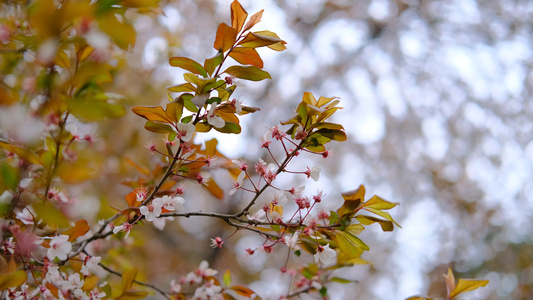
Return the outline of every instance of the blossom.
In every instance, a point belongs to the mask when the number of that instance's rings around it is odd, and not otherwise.
[[[222,246],[224,242],[220,237],[216,237],[215,239],[211,239],[211,247],[214,248],[222,248]]]
[[[300,248],[298,244],[298,234],[295,233],[294,235],[287,234],[284,240],[286,245],[290,248],[295,250],[299,250]]]
[[[13,198],[13,194],[10,192],[6,190],[0,196],[0,204],[9,204]]]
[[[244,173],[246,172],[241,172],[238,177],[237,179],[238,180],[233,183],[234,187],[234,188],[229,191],[229,195],[233,195],[238,189],[242,187],[243,183],[243,180],[246,174]]]
[[[88,276],[89,276],[100,262],[101,261],[101,257],[97,256],[92,256],[94,257],[86,257],[84,264],[82,267],[80,271],[83,275]]]
[[[307,168],[307,172],[306,170],[305,173],[307,176],[307,178],[311,178],[315,181],[318,181],[320,174],[321,168],[317,166],[316,166],[311,169],[310,170],[308,166]]]
[[[202,286],[197,288],[195,291],[194,295],[194,299],[217,299],[215,300],[221,299],[219,300],[225,299],[220,292],[222,291],[222,287],[218,285],[214,284],[214,280],[212,279],[208,282],[207,282]]]
[[[141,202],[145,200],[147,196],[147,189],[145,187],[141,186],[141,187],[135,189],[134,191],[136,196],[136,200],[137,202]]]
[[[177,138],[182,140],[183,141],[187,142],[191,140],[195,131],[195,127],[193,124],[189,123],[178,123],[176,126],[178,131]]]
[[[326,195],[322,192],[324,191],[317,191],[317,195],[315,195],[313,196],[313,200],[318,203],[322,201],[322,197],[323,197]]]
[[[146,206],[141,206],[140,209],[141,214],[144,215],[146,220],[150,222],[152,222],[155,218],[159,217],[162,211],[163,202],[161,198],[155,198],[150,205]]]
[[[185,203],[185,200],[181,197],[175,196],[177,197],[173,197],[166,195],[161,198],[155,198],[157,199],[161,199],[161,200],[163,204],[162,208],[163,208],[169,211],[175,211]]]
[[[176,294],[180,293],[181,289],[181,285],[176,283],[174,279],[170,282],[170,289],[171,293]]]
[[[212,104],[210,109],[207,115],[207,120],[209,124],[216,128],[221,128],[225,126],[225,121],[219,116],[215,114],[216,106],[216,104]]]
[[[237,115],[238,113],[239,115],[242,111],[242,105],[240,101],[236,99],[233,99],[231,102],[231,106],[235,107]]]
[[[196,271],[196,273],[200,276],[204,277],[205,276],[214,276],[219,272],[215,270],[209,268],[209,266],[208,262],[204,260],[200,263],[199,267]]]
[[[56,236],[51,239],[50,244],[49,242],[50,247],[47,252],[47,256],[50,260],[54,260],[56,256],[59,260],[63,260],[67,259],[68,252],[69,253],[72,249],[72,244],[68,241],[69,237],[70,236],[64,235],[59,235],[61,236]]]
[[[33,225],[34,223],[34,218],[32,214],[28,208],[24,208],[20,213],[19,211],[16,215],[16,218],[26,225]]]
[[[323,246],[319,245],[317,252],[314,256],[315,260],[316,263],[321,262],[325,265],[329,265],[333,263],[335,261],[336,257],[336,252],[335,250],[330,248],[328,243],[326,246]]]
[[[117,226],[113,229],[113,233],[116,234],[119,232],[124,231],[126,232],[126,234],[124,238],[125,239],[128,237],[133,226],[133,225],[127,222],[126,222],[119,226]]]

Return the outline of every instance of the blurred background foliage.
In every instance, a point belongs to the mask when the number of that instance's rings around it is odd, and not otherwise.
[[[442,276],[450,265],[459,277],[491,280],[488,286],[470,293],[468,299],[525,299],[533,293],[532,226],[533,106],[530,98],[533,86],[532,60],[533,2],[522,0],[473,1],[403,0],[342,0],[240,1],[250,13],[265,9],[261,25],[274,31],[289,44],[283,53],[260,52],[273,81],[257,83],[238,82],[237,97],[247,105],[261,107],[261,111],[242,120],[243,133],[239,137],[218,134],[220,152],[231,158],[245,157],[250,162],[264,155],[258,141],[268,127],[288,118],[306,90],[318,95],[341,97],[343,108],[334,121],[345,126],[349,141],[334,145],[335,155],[322,165],[321,186],[307,186],[309,194],[320,188],[326,190],[326,207],[334,209],[341,205],[340,192],[365,184],[369,195],[375,194],[402,204],[391,213],[404,229],[385,234],[371,228],[360,235],[372,249],[363,256],[371,265],[359,265],[339,271],[343,277],[359,281],[330,290],[333,298],[376,299],[398,299],[414,295],[438,296],[446,294]],[[64,190],[77,206],[69,214],[93,222],[114,212],[108,206],[123,207],[130,189],[119,183],[143,177],[128,159],[150,170],[158,161],[143,145],[151,140],[161,146],[160,137],[143,131],[143,123],[129,109],[136,105],[159,105],[166,102],[166,87],[183,81],[181,71],[168,65],[170,56],[185,56],[200,61],[216,53],[212,46],[218,23],[228,21],[230,1],[200,0],[163,1],[121,12],[125,20],[96,12],[69,11],[75,30],[86,30],[84,39],[98,50],[89,56],[91,68],[110,65],[109,77],[98,82],[104,90],[125,96],[115,101],[126,107],[126,114],[118,119],[103,119],[91,124],[76,123],[78,130],[97,135],[93,145],[80,145],[78,156],[90,161],[94,170],[90,179]],[[204,257],[218,270],[231,269],[236,282],[247,283],[261,295],[272,296],[285,291],[277,273],[286,257],[245,255],[244,249],[261,245],[261,240],[249,235],[236,235],[217,250],[209,248],[209,238],[230,235],[218,220],[191,218],[168,222],[164,232],[147,225],[134,231],[125,248],[114,248],[113,240],[96,242],[92,251],[109,252],[108,263],[119,270],[133,263],[143,271],[144,281],[164,284],[196,267]],[[40,19],[27,14],[23,2],[5,0],[0,15],[0,103],[0,122],[2,137],[28,144],[43,130],[50,107],[42,107],[39,98],[46,90],[47,82],[45,41],[63,31],[61,17],[50,23],[50,15],[39,11]],[[240,193],[221,201],[185,182],[186,210],[230,211],[247,196]],[[24,30],[25,26],[37,28],[37,40],[21,42],[32,51],[19,47],[9,48],[9,34]],[[232,183],[221,175],[219,184],[229,190]],[[301,166],[324,163],[307,157]],[[66,74],[57,74],[56,84],[69,80]]]

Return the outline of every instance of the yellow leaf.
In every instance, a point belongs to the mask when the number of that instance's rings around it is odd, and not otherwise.
[[[132,287],[134,281],[138,273],[138,269],[136,268],[132,268],[132,269],[125,271],[122,276],[122,286],[123,292],[127,291],[128,290]]]
[[[68,55],[65,50],[59,50],[54,60],[54,63],[59,66],[65,69],[70,69],[70,59]]]
[[[38,217],[38,218],[42,219],[45,224],[52,226],[56,226],[61,228],[65,228],[70,227],[69,220],[64,214],[50,203],[48,202],[38,202],[33,204],[34,209]]]
[[[394,208],[396,206],[400,203],[390,202],[380,197],[375,195],[370,199],[362,204],[361,207],[366,207],[381,210]]]
[[[4,275],[0,275],[0,290],[6,290],[6,289],[19,286],[26,282],[27,278],[27,274],[24,270],[20,270],[15,272]]]
[[[221,23],[217,29],[216,38],[213,46],[215,50],[219,50],[220,49],[224,52],[225,52],[231,48],[235,43],[237,38],[237,33],[238,33],[237,29],[230,27],[224,23]]]
[[[23,148],[6,142],[0,141],[0,148],[2,148],[17,155],[18,156],[22,159],[32,163],[41,165],[42,163],[40,157],[38,156],[34,153],[29,150]]]
[[[459,280],[454,290],[450,293],[449,298],[450,299],[462,293],[474,290],[480,287],[482,287],[486,286],[489,282],[488,280],[483,280],[463,279],[459,279]]]
[[[118,20],[114,13],[107,13],[98,20],[99,28],[107,34],[113,41],[117,46],[124,50],[128,50],[129,47],[133,47],[135,43],[136,39],[136,32],[134,28],[129,24],[123,23]]]
[[[89,166],[89,162],[84,159],[79,159],[78,161],[71,163],[64,163],[60,164],[57,170],[57,174],[63,182],[70,184],[76,184],[91,179],[95,177],[97,173],[95,169]]]
[[[211,179],[207,181],[208,182],[204,186],[212,195],[219,199],[223,199],[224,195],[224,193],[220,187],[218,185],[213,179]]]
[[[98,276],[94,275],[92,276],[87,277],[84,279],[84,283],[82,289],[84,291],[89,291],[94,289],[100,278]]]
[[[171,124],[173,123],[173,120],[170,118],[168,116],[161,106],[153,107],[146,107],[141,106],[137,107],[134,107],[132,110],[134,113],[148,120],[166,123]]]
[[[236,0],[232,2],[231,7],[231,18],[232,28],[237,29],[235,30],[240,31],[243,27],[248,14],[237,0]]]

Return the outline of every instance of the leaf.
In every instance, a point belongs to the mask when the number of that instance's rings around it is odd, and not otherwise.
[[[337,130],[322,128],[312,133],[310,136],[319,135],[327,138],[332,140],[339,141],[339,142],[346,141],[347,137],[345,132],[338,130]]]
[[[263,9],[251,16],[249,20],[244,27],[244,31],[250,30],[252,27],[261,21],[261,18],[264,11],[264,9]]]
[[[138,269],[136,268],[132,268],[132,269],[125,271],[122,275],[122,289],[124,293],[127,290],[131,289],[133,282],[135,279],[138,273]]]
[[[189,58],[185,57],[171,57],[169,60],[169,64],[174,67],[178,67],[186,70],[191,72],[195,74],[202,75],[203,77],[207,77],[207,72],[204,67],[195,61]]]
[[[381,227],[383,231],[393,231],[394,227],[392,222],[387,220],[380,219],[375,217],[362,215],[355,216],[355,218],[362,224],[366,225],[370,225],[374,223],[378,223]]]
[[[251,298],[251,296],[255,294],[256,293],[252,290],[246,287],[240,286],[234,286],[229,288],[230,289],[234,291],[239,295]]]
[[[161,106],[153,107],[149,107],[140,106],[132,108],[132,111],[136,114],[148,120],[165,123],[172,124],[173,122],[171,118],[169,118]]]
[[[145,291],[129,290],[125,291],[115,300],[134,300],[145,299],[150,293]]]
[[[344,128],[342,125],[333,123],[323,122],[318,122],[320,123],[315,123],[313,126],[313,128],[318,129],[325,129],[340,130],[344,130]]]
[[[178,123],[183,113],[184,101],[182,97],[180,96],[175,100],[167,105],[166,110],[166,114],[173,122]]]
[[[226,271],[223,276],[223,281],[225,286],[227,287],[231,285],[231,275],[230,270],[226,270]]]
[[[143,167],[136,163],[132,160],[128,158],[125,158],[125,161],[131,165],[138,171],[143,174],[147,176],[149,176],[150,172],[147,168]]]
[[[72,242],[73,241],[77,238],[84,235],[85,234],[90,230],[90,228],[86,220],[85,219],[81,219],[76,222],[74,226],[62,233],[64,235],[68,235],[69,237],[68,241]]]
[[[331,281],[340,283],[345,284],[354,282],[358,282],[355,280],[350,280],[337,277],[332,277],[334,278],[328,279]]]
[[[225,122],[225,123],[224,127],[220,128],[218,128],[212,127],[217,131],[218,131],[222,133],[227,133],[238,134],[241,132],[241,128],[239,124],[231,122]]]
[[[453,298],[458,295],[462,293],[470,291],[486,286],[489,282],[488,280],[484,280],[464,279],[459,279],[458,283],[457,284],[453,290],[449,295],[449,299]],[[451,272],[449,268],[449,273]]]
[[[56,226],[61,228],[65,228],[70,227],[70,223],[68,218],[59,210],[53,205],[49,202],[37,202],[32,205],[38,218],[42,219],[42,221],[50,226],[54,227]]]
[[[84,283],[82,287],[82,290],[87,292],[93,290],[96,286],[100,278],[98,276],[94,275],[93,276],[85,277],[83,281],[84,281]]]
[[[452,271],[451,268],[448,268],[448,273],[444,275],[446,286],[447,291],[447,295],[451,295],[452,292],[455,288],[455,279]]]
[[[58,166],[57,170],[57,174],[61,179],[64,183],[75,184],[94,178],[97,174],[96,170],[90,166],[90,161],[83,157],[74,162],[64,162]]]
[[[394,208],[396,206],[400,203],[390,202],[376,195],[361,205],[361,207],[365,207],[370,208],[381,210]]]
[[[207,182],[204,186],[212,195],[218,199],[223,199],[224,197],[224,193],[223,191],[213,179],[211,179],[207,181]]]
[[[197,92],[197,88],[193,85],[192,84],[187,82],[187,83],[180,84],[178,85],[167,88],[168,91],[173,92],[178,92],[176,93],[183,92]]]
[[[215,50],[222,50],[222,52],[226,52],[228,50],[235,44],[237,37],[238,32],[237,29],[230,27],[224,23],[221,23],[217,29],[216,38],[213,46]]]
[[[255,66],[259,68],[263,68],[263,62],[257,51],[253,48],[237,47],[232,50],[229,55],[231,57],[241,64],[246,65],[251,65]]]
[[[0,275],[0,290],[4,291],[8,289],[9,288],[17,287],[21,285],[26,282],[27,278],[27,274],[25,270],[21,270],[14,272],[4,275]]]
[[[244,25],[244,23],[248,15],[248,14],[237,0],[236,0],[232,2],[231,7],[231,19],[232,27],[238,31],[239,32],[240,32]]]
[[[228,74],[237,78],[254,81],[260,81],[264,79],[272,79],[269,73],[260,69],[255,66],[232,66],[227,69],[223,72]]]
[[[359,207],[360,203],[364,201],[365,189],[363,185],[361,185],[357,190],[350,192],[343,193],[342,196],[345,201],[343,205],[336,211],[341,219],[345,217],[350,217],[355,214],[355,210]]]
[[[222,63],[223,59],[223,51],[221,50],[219,50],[217,54],[214,56],[210,58],[205,60],[204,65],[204,67],[209,74],[209,75],[213,74],[214,71],[216,67],[217,67]]]
[[[361,240],[357,237],[347,232],[340,231],[336,231],[336,236],[339,247],[343,253],[351,257],[359,257],[362,253],[362,252],[366,250],[370,250],[370,248]]]
[[[36,164],[42,165],[41,158],[31,151],[26,149],[19,146],[14,145],[10,143],[6,142],[0,140],[0,147],[10,152],[15,154],[21,158],[22,159],[31,163]]]
[[[363,208],[367,211],[373,213],[382,217],[392,222],[397,226],[401,228],[401,226],[391,217],[389,213],[379,210],[371,208]]]
[[[124,116],[126,112],[123,106],[118,104],[113,104],[108,102],[104,100],[97,100],[91,99],[87,97],[82,97],[80,98],[74,98],[68,101],[68,107],[69,111],[81,121],[84,122],[90,122],[100,120],[104,118],[118,118]]]
[[[287,48],[283,45],[287,43],[282,40],[274,33],[270,31],[260,31],[256,32],[249,32],[244,39],[237,44],[249,48],[255,48],[267,46],[271,48],[273,47],[273,50],[280,51]]]
[[[107,13],[97,20],[99,24],[98,28],[103,31],[110,36],[114,43],[123,50],[127,50],[135,44],[136,40],[136,32],[134,28],[129,24],[123,23],[118,20],[114,13]]]
[[[144,128],[149,131],[156,133],[165,134],[171,133],[175,133],[175,131],[169,125],[165,124],[157,123],[150,120],[148,120],[145,124]]]

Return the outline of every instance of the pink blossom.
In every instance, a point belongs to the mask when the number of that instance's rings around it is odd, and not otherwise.
[[[62,260],[66,260],[68,256],[68,252],[69,254],[72,249],[72,244],[68,241],[69,237],[69,236],[65,235],[62,235],[53,237],[52,238],[49,244],[51,248],[48,248],[47,255],[48,259],[53,260],[57,257],[58,259]]]
[[[307,176],[307,178],[311,178],[315,181],[318,181],[320,174],[321,168],[317,166],[316,166],[311,169],[310,170],[308,166],[307,168],[307,172],[306,170],[305,173]]]
[[[215,239],[211,239],[211,247],[214,248],[222,248],[222,246],[224,242],[220,237],[216,237]]]
[[[97,256],[92,256],[94,257],[86,257],[85,260],[84,264],[79,272],[86,276],[89,276],[94,270],[97,267],[101,260],[101,257]]]
[[[238,189],[242,187],[244,178],[246,174],[244,173],[246,172],[241,172],[238,177],[236,182],[235,180],[234,184],[233,182],[234,188],[229,191],[229,195],[233,195]]]

